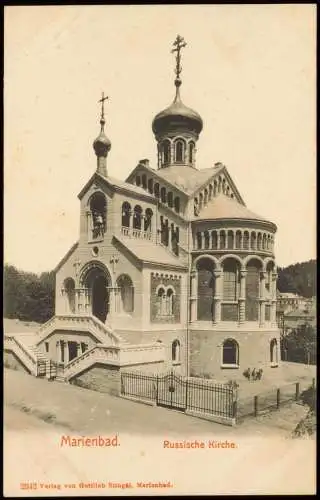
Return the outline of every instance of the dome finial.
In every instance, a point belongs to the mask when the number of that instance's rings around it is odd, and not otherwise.
[[[99,136],[95,140],[93,144],[94,151],[97,157],[97,172],[106,177],[107,176],[106,159],[108,153],[111,148],[111,142],[106,136],[104,132],[105,121],[104,110],[104,101],[110,98],[108,96],[104,97],[104,92],[102,92],[102,98],[97,102],[101,103],[101,115],[100,119],[101,129]]]
[[[182,82],[180,78],[180,73],[182,72],[181,61],[181,49],[185,47],[186,47],[187,43],[185,42],[184,38],[179,35],[178,34],[173,44],[174,48],[171,50],[171,54],[172,53],[176,52],[176,64],[175,71],[176,77],[175,81],[176,91],[176,96],[175,100],[179,99],[180,98],[179,91],[179,86],[180,88]]]
[[[107,95],[105,98],[104,93],[105,92],[102,92],[102,96],[100,100],[97,102],[101,102],[101,116],[100,120],[101,128],[101,132],[105,131],[104,130],[105,121],[104,114],[104,101],[109,99],[109,97]]]

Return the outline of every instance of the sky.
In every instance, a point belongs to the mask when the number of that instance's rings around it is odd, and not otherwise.
[[[170,50],[178,33],[188,42],[182,56],[182,102],[200,113],[205,124],[197,145],[197,168],[209,168],[217,162],[224,163],[249,209],[274,222],[278,227],[275,246],[276,261],[280,267],[316,257],[316,5],[258,5],[39,6],[5,7],[4,88],[4,260],[24,271],[41,272],[53,269],[78,238],[80,217],[80,203],[77,196],[97,167],[92,144],[99,132],[99,99],[103,90],[110,98],[106,105],[106,132],[112,143],[108,159],[108,175],[124,180],[142,158],[148,158],[152,167],[156,168],[156,144],[151,127],[153,117],[172,102],[174,95],[174,57]]]

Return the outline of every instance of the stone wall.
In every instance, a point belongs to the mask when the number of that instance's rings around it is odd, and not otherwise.
[[[4,351],[3,360],[4,367],[5,367],[30,374],[30,372],[28,369],[13,352],[5,349]]]
[[[243,371],[247,369],[260,368],[267,370],[271,368],[270,353],[270,343],[272,339],[277,338],[278,356],[278,361],[280,365],[280,337],[279,330],[267,331],[266,330],[260,331],[256,330],[248,332],[244,331],[239,332],[215,330],[194,330],[190,331],[190,373],[192,376],[209,374],[217,378],[223,374],[228,373],[230,379],[239,378],[243,378]],[[222,350],[223,342],[227,339],[235,339],[239,346],[239,368],[230,368],[222,367]]]
[[[109,366],[102,364],[97,363],[84,372],[74,377],[69,383],[76,385],[100,392],[107,393],[113,395],[120,395],[120,372],[119,367],[109,365]]]

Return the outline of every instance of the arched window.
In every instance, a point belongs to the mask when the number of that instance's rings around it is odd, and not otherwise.
[[[270,360],[271,364],[276,365],[278,364],[278,354],[277,341],[275,338],[271,340],[270,345]]]
[[[181,140],[177,140],[175,144],[175,162],[179,163],[183,163],[184,162],[185,148],[185,143]]]
[[[264,232],[262,242],[262,249],[265,250],[267,249],[267,242],[266,235]]]
[[[258,233],[257,240],[257,249],[260,250],[262,249],[262,237],[261,233]]]
[[[223,342],[223,347],[222,364],[225,365],[233,365],[238,366],[239,364],[239,347],[237,342],[233,339],[228,339]]]
[[[223,230],[221,231],[220,232],[220,249],[225,249],[226,247],[226,235],[224,230]]]
[[[221,193],[222,185],[222,180],[221,176],[219,176],[218,181],[218,192]]]
[[[167,199],[168,205],[171,209],[173,206],[173,194],[172,192],[168,192],[167,195]]]
[[[249,232],[247,231],[244,232],[243,243],[243,247],[245,250],[249,250],[249,240],[250,242]]]
[[[200,249],[202,248],[202,234],[201,232],[197,232],[196,234],[197,242],[197,248]]]
[[[158,291],[157,294],[157,308],[158,316],[164,316],[166,311],[166,296],[165,289],[161,287]]]
[[[134,207],[133,222],[133,228],[141,230],[142,214],[142,210],[141,206],[137,205]]]
[[[131,206],[128,202],[124,202],[122,205],[122,227],[130,227],[131,208]]]
[[[106,199],[103,193],[100,192],[93,194],[90,200],[90,209],[92,216],[92,238],[100,238],[104,236],[106,225]]]
[[[203,202],[204,196],[203,198],[203,193],[200,193],[199,196],[199,210],[201,210],[203,206]]]
[[[241,249],[242,245],[242,235],[241,231],[237,231],[236,234],[236,249]]]
[[[167,164],[170,163],[170,142],[168,141],[164,141],[162,144],[162,160],[163,164]]]
[[[189,163],[193,164],[194,163],[194,159],[195,145],[193,142],[190,142],[189,145]]]
[[[229,249],[233,249],[234,247],[234,236],[233,231],[228,231],[227,240],[227,248]]]
[[[172,289],[171,288],[167,290],[166,299],[166,313],[168,316],[172,316],[173,314],[173,309],[174,293]]]
[[[140,176],[136,176],[136,185],[139,186],[141,185],[141,177]]]
[[[251,234],[251,249],[254,250],[256,249],[256,234],[257,233],[253,232]]]
[[[207,258],[202,258],[197,263],[197,272],[198,276],[197,293],[198,298],[197,305],[197,319],[205,321],[214,321],[214,305],[215,285],[214,268],[214,264],[212,260]]]
[[[172,343],[172,361],[175,362],[180,362],[180,344],[179,340],[175,339]]]
[[[179,229],[177,226],[176,229],[173,223],[171,225],[171,245],[173,253],[178,256],[179,254],[179,244],[178,246],[179,240]]]
[[[213,187],[211,183],[209,186],[209,202],[212,198],[213,192]]]
[[[217,194],[218,190],[217,182],[215,179],[214,184],[213,192],[214,198]]]
[[[164,187],[161,188],[161,192],[160,199],[161,197],[161,202],[166,203],[166,188]]]
[[[152,178],[148,180],[148,190],[152,195],[153,193],[153,180]]]
[[[133,284],[131,278],[127,275],[121,275],[117,281],[117,286],[120,290],[119,289],[120,301],[120,305],[121,311],[128,313],[133,312],[134,308],[134,289]]]
[[[217,231],[212,231],[212,249],[217,249],[218,245]]]
[[[145,213],[144,226],[144,231],[151,231],[152,229],[152,221],[153,211],[149,208],[147,208]]]
[[[145,174],[143,174],[142,177],[142,186],[145,190],[147,187],[147,178]]]
[[[204,233],[204,245],[205,249],[209,249],[210,243],[210,238],[209,233],[210,232],[206,231]]]
[[[161,232],[161,243],[166,246],[170,245],[169,244],[169,226],[168,219],[164,219],[164,217],[162,216],[160,216]]]
[[[66,278],[64,281],[64,289],[67,296],[68,304],[68,312],[74,314],[75,312],[75,283],[73,279],[71,278]]]
[[[205,189],[204,192],[204,206],[206,206],[208,202],[208,196],[209,194],[207,189]]]
[[[180,211],[180,199],[179,197],[175,197],[174,200],[174,208],[177,213],[181,212]]]
[[[261,262],[257,259],[252,259],[247,263],[246,274],[246,294],[245,307],[246,321],[259,321],[259,309],[260,287],[260,274],[262,266]]]
[[[239,263],[231,258],[229,258],[224,261],[223,266],[223,301],[234,301],[238,300],[239,294],[240,282]],[[231,321],[234,318],[230,318]]]
[[[226,182],[224,178],[222,181],[222,191],[225,195],[226,189]]]
[[[157,182],[154,186],[154,194],[158,199],[160,195],[160,188],[158,183]]]

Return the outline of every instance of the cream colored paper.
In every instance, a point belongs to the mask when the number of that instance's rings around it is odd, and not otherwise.
[[[77,195],[95,170],[96,163],[92,143],[99,130],[99,100],[102,90],[111,97],[106,106],[106,130],[113,143],[108,162],[109,174],[123,180],[142,158],[149,158],[152,165],[156,163],[156,146],[151,129],[152,117],[173,100],[174,61],[169,49],[178,32],[183,35],[188,44],[183,57],[183,101],[199,111],[204,120],[204,130],[198,144],[197,162],[201,169],[220,161],[225,163],[248,206],[278,225],[275,251],[278,265],[282,266],[315,258],[315,80],[316,5],[288,5],[80,6],[5,7],[4,83],[4,260],[26,271],[39,272],[52,269],[79,236],[79,206]],[[287,440],[281,431],[263,426],[244,432],[212,424],[212,432],[202,421],[175,439],[205,442],[204,449],[165,449],[163,442],[171,438],[170,428],[152,434],[127,430],[124,422],[118,432],[120,446],[109,448],[86,447],[61,448],[61,435],[73,434],[62,426],[45,423],[16,410],[10,410],[4,430],[4,496],[191,494],[298,494],[315,492],[315,440]],[[149,488],[97,487],[108,482],[121,484],[143,482],[168,482],[169,488]],[[237,443],[234,449],[208,448],[208,441],[229,439]],[[37,483],[37,490],[21,489],[21,483]],[[134,409],[127,419],[140,418]],[[82,489],[80,483],[94,485]]]

